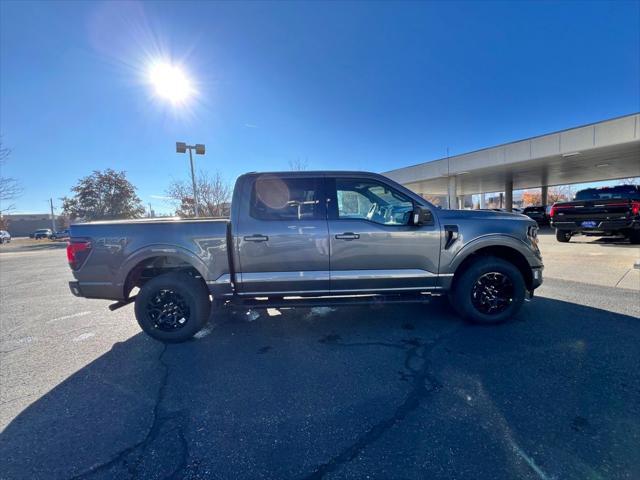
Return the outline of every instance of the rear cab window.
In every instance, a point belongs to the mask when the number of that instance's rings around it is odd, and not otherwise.
[[[273,175],[264,175],[259,177],[254,181],[251,194],[250,209],[250,216],[258,220],[277,221],[326,220],[323,183],[323,178],[307,177],[281,177]]]
[[[621,186],[617,187],[609,187],[594,189],[588,189],[577,192],[575,196],[574,200],[578,201],[585,200],[597,200],[620,199],[635,199],[640,198],[640,192],[638,188],[633,186]]]

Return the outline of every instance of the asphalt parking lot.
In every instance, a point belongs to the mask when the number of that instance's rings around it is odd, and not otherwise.
[[[640,270],[632,268],[640,249],[616,240],[597,241],[578,237],[560,245],[549,232],[540,236],[545,265],[545,282],[536,295],[510,323],[493,327],[470,326],[461,322],[440,298],[430,304],[261,311],[258,320],[244,312],[213,319],[197,340],[165,347],[139,332],[131,306],[109,313],[108,302],[79,299],[68,293],[69,274],[63,246],[43,243],[31,248],[4,248],[0,255],[1,340],[0,345],[0,479],[140,478],[291,479],[383,478],[640,479]]]

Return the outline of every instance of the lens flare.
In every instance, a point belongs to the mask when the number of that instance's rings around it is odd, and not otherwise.
[[[189,101],[196,93],[191,80],[185,71],[180,66],[172,64],[168,62],[157,62],[150,66],[148,74],[148,79],[156,95],[161,98],[168,101],[175,106],[183,105]]]

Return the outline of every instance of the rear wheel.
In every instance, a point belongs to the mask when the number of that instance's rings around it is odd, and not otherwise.
[[[505,260],[495,257],[481,257],[462,272],[455,282],[451,298],[453,307],[465,319],[474,323],[485,324],[494,324],[504,322],[517,313],[524,301],[526,286],[522,275],[516,266]]]
[[[159,341],[170,343],[182,342],[190,338],[202,328],[208,320],[210,311],[209,293],[201,281],[185,273],[167,273],[153,278],[144,285],[136,297],[135,306],[136,319],[144,332]]]
[[[630,231],[628,235],[627,235],[631,244],[640,244],[640,229],[635,229]]]
[[[566,243],[570,241],[571,237],[572,236],[571,231],[563,230],[556,230],[556,237],[557,241],[564,243]]]

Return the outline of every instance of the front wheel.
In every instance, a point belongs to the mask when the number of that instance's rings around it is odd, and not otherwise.
[[[572,235],[570,231],[564,230],[556,230],[556,237],[557,241],[564,243],[566,243],[570,241]]]
[[[199,280],[185,273],[166,273],[153,278],[144,285],[136,297],[135,306],[136,319],[144,332],[159,341],[170,343],[176,343],[188,340],[204,326],[208,320],[210,311],[209,293],[204,284]]]
[[[473,323],[484,324],[496,324],[506,321],[518,312],[524,302],[526,287],[522,274],[515,265],[505,260],[495,257],[481,257],[464,270],[454,284],[454,289],[451,296],[452,305],[463,318]]]

